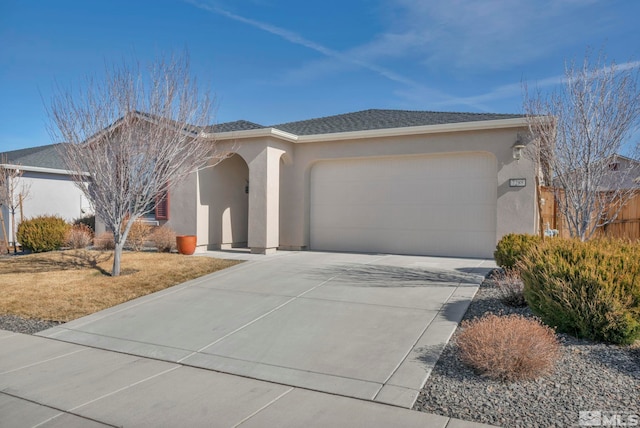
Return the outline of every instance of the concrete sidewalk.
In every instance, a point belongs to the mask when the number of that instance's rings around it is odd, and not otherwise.
[[[0,330],[0,427],[102,427],[109,426],[142,427],[420,427],[469,428],[487,426],[377,403],[323,393],[146,358],[72,344],[41,337],[18,334]]]
[[[368,254],[305,252],[283,252],[270,256],[262,256],[233,267],[68,323],[40,333],[44,336],[79,344],[304,388],[411,408],[444,347],[467,308],[486,272],[493,266],[493,261],[483,260]],[[220,256],[234,253],[216,253]]]

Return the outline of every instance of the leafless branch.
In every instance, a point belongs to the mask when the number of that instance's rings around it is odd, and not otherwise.
[[[525,85],[525,111],[533,140],[531,155],[546,175],[547,185],[553,185],[560,194],[556,194],[560,210],[566,220],[571,236],[588,239],[595,233],[596,229],[614,220],[622,207],[634,191],[630,174],[638,174],[637,165],[633,160],[638,158],[639,146],[637,142],[630,149],[630,159],[617,156],[637,128],[640,120],[640,94],[638,90],[639,68],[618,69],[614,63],[607,63],[605,55],[601,53],[595,58],[588,52],[582,64],[572,62],[566,65],[564,80],[560,88],[546,95],[538,91],[531,95]]]
[[[143,73],[138,63],[133,66],[126,64],[107,66],[103,79],[88,78],[86,84],[78,94],[58,87],[48,111],[51,124],[50,130],[55,140],[67,142],[60,146],[60,153],[75,178],[76,183],[93,205],[97,215],[113,233],[116,247],[112,275],[117,276],[120,270],[120,253],[133,222],[153,209],[158,196],[181,183],[198,168],[212,159],[221,159],[225,155],[217,152],[215,141],[204,136],[203,127],[212,123],[213,101],[208,92],[199,92],[196,80],[191,77],[187,55],[158,59]]]
[[[15,214],[22,202],[27,199],[30,193],[30,185],[21,180],[24,172],[19,165],[10,164],[5,155],[0,158],[0,207],[5,206],[11,216],[11,226],[12,242],[15,250],[16,246],[16,227]]]

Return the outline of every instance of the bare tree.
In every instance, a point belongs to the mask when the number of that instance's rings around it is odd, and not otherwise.
[[[213,120],[212,100],[208,92],[200,92],[190,73],[187,55],[158,59],[143,73],[138,63],[132,66],[126,63],[106,68],[103,79],[89,78],[83,88],[76,93],[58,87],[48,110],[53,138],[68,143],[60,145],[60,153],[75,178],[75,182],[94,206],[96,214],[114,234],[115,245],[112,276],[120,275],[121,255],[125,241],[133,223],[145,214],[152,211],[158,199],[211,159],[224,157],[216,149],[215,142],[205,135],[202,127],[211,124]]]
[[[560,211],[566,221],[571,236],[586,240],[593,236],[597,228],[613,221],[634,190],[628,186],[629,176],[634,170],[633,162],[621,163],[618,155],[638,128],[640,116],[640,94],[638,90],[639,63],[630,63],[620,68],[614,63],[607,63],[606,58],[601,52],[594,60],[588,52],[582,64],[570,63],[565,67],[565,76],[559,88],[546,95],[538,91],[531,97],[525,85],[525,96],[524,107],[532,138],[530,154],[545,178],[545,184],[554,186]],[[637,142],[629,147],[631,157],[637,158],[639,147]]]
[[[5,157],[0,158],[0,208],[6,207],[11,217],[11,236],[14,252],[17,250],[16,233],[17,226],[15,216],[17,211],[21,206],[24,200],[28,197],[30,190],[30,186],[21,180],[23,172],[19,165],[11,165]],[[5,243],[7,239],[4,223],[4,219],[0,211],[0,221],[2,221],[2,227]]]

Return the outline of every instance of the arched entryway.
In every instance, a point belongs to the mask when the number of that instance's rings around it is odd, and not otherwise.
[[[249,168],[244,159],[239,154],[234,154],[215,166],[201,171],[200,180],[200,189],[201,207],[208,207],[208,249],[220,249],[242,247],[246,247],[248,239],[248,216]]]

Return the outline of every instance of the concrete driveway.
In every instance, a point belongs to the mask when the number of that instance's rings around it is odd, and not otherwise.
[[[63,341],[160,360],[324,392],[386,403],[407,408],[411,407],[443,348],[459,322],[483,277],[495,264],[488,260],[382,255],[305,252],[281,252],[270,256],[260,256],[236,266],[68,323],[39,334]],[[233,253],[209,252],[213,256],[237,256]]]

